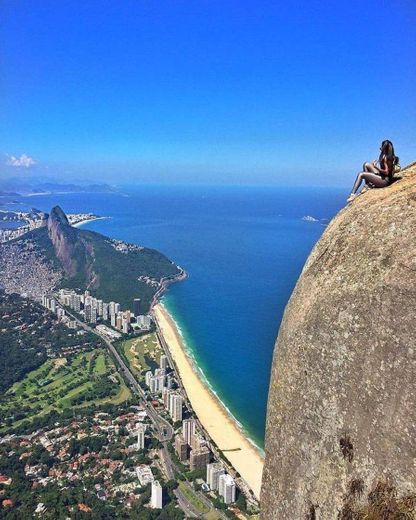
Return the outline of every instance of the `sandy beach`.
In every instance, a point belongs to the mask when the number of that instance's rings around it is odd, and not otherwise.
[[[218,447],[222,450],[235,469],[244,479],[254,492],[255,496],[259,499],[263,466],[263,459],[258,451],[248,440],[231,417],[219,400],[204,383],[200,376],[194,369],[191,361],[185,351],[182,338],[179,333],[174,321],[166,310],[160,303],[153,308],[154,314],[172,357],[175,362],[187,394],[193,408],[200,421]]]
[[[86,219],[78,222],[74,224],[72,224],[72,227],[79,227],[90,222],[96,221],[97,220],[108,219],[111,217],[95,217],[97,218]]]

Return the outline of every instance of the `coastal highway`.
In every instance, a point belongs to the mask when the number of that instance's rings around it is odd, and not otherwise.
[[[257,504],[258,502],[253,492],[246,482],[242,477],[237,475],[235,470],[228,460],[226,458],[226,453],[222,452],[220,454],[219,450],[212,440],[207,431],[194,412],[194,418],[198,427],[204,434],[209,443],[209,447],[214,454],[216,459],[221,460],[227,469],[228,473],[232,475],[237,483],[239,488],[243,491],[245,495],[253,504]],[[193,409],[185,388],[180,377],[178,369],[172,357],[168,346],[165,340],[156,316],[154,312],[152,312],[152,317],[156,327],[156,334],[161,345],[168,359],[169,365],[175,373],[179,388],[184,398],[187,408],[193,412]]]
[[[83,329],[96,335],[101,338],[117,363],[122,374],[128,382],[133,392],[140,396],[144,406],[158,434],[158,438],[164,447],[159,450],[160,460],[165,470],[166,475],[169,480],[175,479],[175,474],[179,472],[171,458],[167,445],[172,439],[174,432],[172,427],[165,419],[158,415],[156,411],[153,407],[146,399],[146,395],[138,383],[130,370],[112,343],[104,336],[65,309],[65,312],[80,325]],[[174,491],[181,509],[185,512],[187,517],[194,518],[201,518],[200,513],[181,491],[179,488]],[[201,493],[197,493],[195,493],[199,498],[210,510],[215,509],[210,501]],[[172,368],[174,367],[173,362],[170,356],[169,350],[165,348]],[[221,511],[215,510],[222,519],[226,520],[226,516]],[[186,484],[191,492],[196,492],[187,484]]]
[[[162,443],[171,440],[173,436],[173,429],[169,423],[164,418],[159,415],[150,403],[146,400],[146,396],[143,390],[138,383],[130,370],[112,343],[104,336],[69,312],[66,308],[65,312],[81,326],[85,330],[98,336],[103,341],[117,363],[123,376],[127,380],[132,391],[141,397],[144,406],[158,434],[158,438]]]

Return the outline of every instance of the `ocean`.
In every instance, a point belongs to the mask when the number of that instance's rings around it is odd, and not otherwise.
[[[345,190],[330,188],[150,186],[130,187],[122,187],[123,194],[59,194],[27,197],[21,199],[24,204],[45,211],[57,203],[67,212],[91,212],[112,218],[87,223],[84,227],[118,239],[158,249],[184,268],[189,276],[186,281],[172,286],[162,300],[178,324],[189,350],[204,378],[255,444],[263,449],[268,386],[274,344],[284,309],[308,255],[329,221],[345,203]]]

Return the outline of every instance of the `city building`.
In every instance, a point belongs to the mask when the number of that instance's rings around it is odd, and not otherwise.
[[[96,329],[99,333],[105,335],[103,336],[107,336],[108,339],[113,340],[121,338],[121,334],[112,329],[111,329],[105,325],[100,324],[102,325],[97,325]]]
[[[219,487],[219,477],[224,474],[225,474],[225,470],[221,463],[211,463],[207,465],[207,476],[206,481],[212,491],[218,491]]]
[[[180,461],[183,462],[187,460],[188,458],[188,445],[182,434],[178,434],[175,438],[175,450],[177,454]]]
[[[169,403],[169,412],[174,423],[182,420],[182,412],[183,400],[182,396],[176,393],[172,393],[170,396]]]
[[[90,323],[95,324],[97,321],[97,309],[90,304],[89,304],[85,306],[85,318],[88,323]]]
[[[128,334],[130,328],[130,324],[129,320],[125,317],[123,317],[122,320],[122,330],[124,334]]]
[[[223,498],[225,504],[232,504],[235,500],[235,484],[234,480],[232,476],[227,474],[219,476],[218,483],[218,492]]]
[[[150,388],[150,381],[153,376],[152,371],[151,372],[150,370],[146,372],[145,377],[145,381],[146,385]]]
[[[168,359],[166,355],[164,354],[163,353],[160,357],[160,362],[159,364],[161,369],[167,369],[169,365],[168,364]]]
[[[142,464],[136,467],[136,474],[140,483],[141,486],[143,487],[150,483],[154,481],[154,477],[152,472],[150,466],[149,466]]]
[[[114,303],[114,313],[117,314],[121,311],[121,307],[120,303]]]
[[[194,434],[191,438],[191,440],[190,445],[193,450],[197,450],[203,447],[207,446],[207,441],[199,434],[194,433]]]
[[[151,491],[151,498],[150,502],[151,508],[156,509],[162,509],[163,505],[163,490],[159,482],[160,481],[155,480],[152,482]]]
[[[103,320],[106,321],[109,319],[109,305],[107,303],[103,303],[102,316]]]
[[[145,445],[145,435],[146,425],[141,423],[140,423],[136,425],[137,427],[137,449],[139,450],[143,450]]]
[[[170,403],[170,397],[173,392],[173,391],[165,387],[162,391],[162,396],[165,409],[169,411]]]
[[[150,329],[151,323],[151,317],[148,315],[141,315],[136,317],[136,321],[140,328],[146,330]]]
[[[133,304],[133,313],[136,317],[140,315],[141,313],[141,299],[139,298],[135,298]]]
[[[190,458],[190,467],[191,471],[198,469],[205,469],[210,461],[211,455],[209,448],[206,446],[202,447],[191,451]]]
[[[182,425],[182,433],[185,440],[189,446],[191,446],[193,437],[194,437],[195,433],[195,420],[193,419],[184,419]]]
[[[122,330],[123,326],[123,320],[121,312],[118,312],[116,318],[116,328],[120,330]]]

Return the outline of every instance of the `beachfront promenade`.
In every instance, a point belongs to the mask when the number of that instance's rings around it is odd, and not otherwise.
[[[192,408],[203,427],[218,448],[230,462],[232,466],[241,476],[252,490],[255,496],[259,499],[263,466],[263,459],[260,453],[246,437],[218,399],[202,381],[186,353],[184,345],[175,323],[166,310],[160,303],[153,307],[153,313],[162,341],[169,352],[170,356],[174,363]]]

